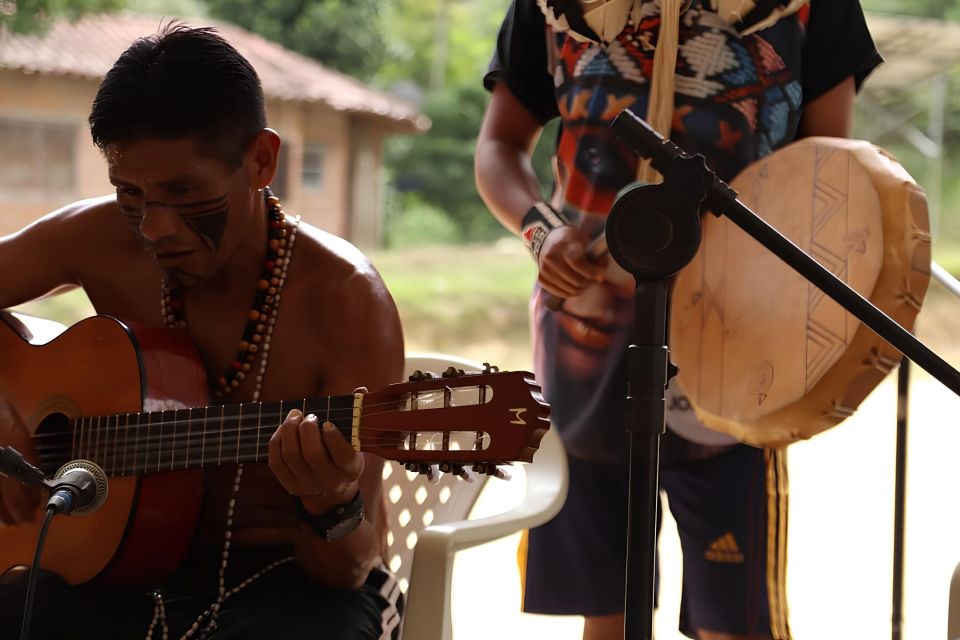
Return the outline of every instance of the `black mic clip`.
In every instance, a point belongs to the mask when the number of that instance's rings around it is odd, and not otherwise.
[[[0,474],[18,481],[29,486],[45,486],[49,488],[48,480],[43,472],[29,463],[21,453],[11,446],[0,447]]]
[[[99,508],[106,500],[108,483],[106,474],[98,465],[88,460],[74,460],[63,465],[52,479],[46,477],[42,470],[30,464],[20,452],[9,446],[0,448],[0,474],[9,477],[29,486],[45,487],[51,494],[47,502],[47,509],[53,508],[57,514],[80,515],[91,513]]]

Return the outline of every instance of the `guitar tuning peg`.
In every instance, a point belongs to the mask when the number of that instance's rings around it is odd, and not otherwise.
[[[499,367],[489,364],[491,363],[484,362],[483,365],[484,365],[483,374],[487,374],[499,372]]]
[[[418,369],[413,372],[407,379],[411,382],[418,382],[424,380],[433,379],[434,375],[429,372],[424,372]]]
[[[487,471],[487,474],[491,476],[502,480],[509,481],[512,479],[512,474],[505,469],[496,465],[490,465],[491,469]]]
[[[463,369],[458,369],[452,366],[450,366],[443,372],[442,377],[445,378],[452,378],[466,375]]]
[[[495,464],[489,463],[479,463],[472,466],[475,473],[484,474],[504,480],[511,480],[512,476],[508,471]]]
[[[475,482],[475,477],[470,471],[466,470],[462,464],[446,463],[440,463],[440,470],[446,473],[450,473],[458,477],[467,482]]]
[[[407,471],[414,472],[426,476],[428,482],[435,484],[439,482],[440,478],[440,473],[436,464],[413,463],[407,463],[405,467]]]

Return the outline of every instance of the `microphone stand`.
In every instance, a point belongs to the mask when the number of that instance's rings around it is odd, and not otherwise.
[[[665,430],[664,387],[677,370],[670,362],[667,344],[668,280],[694,258],[701,242],[700,212],[707,208],[716,216],[724,215],[901,352],[960,396],[960,373],[896,323],[737,200],[737,193],[710,171],[702,155],[691,156],[660,135],[628,108],[611,125],[617,135],[634,151],[646,159],[665,177],[660,185],[636,185],[624,191],[613,205],[607,222],[606,238],[612,257],[636,279],[634,341],[628,348],[628,381],[626,423],[630,446],[624,638],[628,640],[652,640],[657,504],[660,438]]]

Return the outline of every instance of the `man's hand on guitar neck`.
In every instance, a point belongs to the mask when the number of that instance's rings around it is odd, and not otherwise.
[[[349,503],[359,491],[359,481],[364,468],[364,460],[343,437],[331,423],[320,423],[315,415],[305,416],[298,410],[292,410],[269,441],[269,466],[283,487],[291,494],[300,498],[306,511],[315,514],[325,513],[339,505]]]
[[[42,489],[27,486],[12,478],[0,477],[0,524],[20,524],[36,521],[40,516],[44,497]],[[38,457],[26,427],[17,411],[5,400],[0,397],[0,445],[12,447],[23,454],[30,463],[36,463]]]

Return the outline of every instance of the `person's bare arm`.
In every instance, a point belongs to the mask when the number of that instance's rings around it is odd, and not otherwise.
[[[382,459],[372,455],[356,453],[336,429],[327,429],[312,420],[301,425],[301,418],[295,417],[285,422],[271,441],[270,466],[288,492],[298,496],[307,512],[319,515],[351,501],[359,488],[366,517],[355,530],[341,539],[329,542],[316,535],[306,524],[301,525],[295,544],[298,563],[307,575],[316,582],[338,587],[359,588],[381,555],[381,533],[384,529],[384,514],[382,510]],[[404,349],[399,317],[393,301],[378,275],[368,266],[362,266],[342,284],[344,295],[328,307],[323,300],[315,300],[315,311],[338,319],[335,324],[339,330],[324,340],[335,345],[329,355],[330,371],[321,391],[326,395],[351,394],[360,386],[376,390],[401,379],[404,365]],[[303,455],[290,455],[290,448],[301,447]]]
[[[0,273],[6,274],[0,282],[0,309],[7,308],[39,298],[59,290],[80,286],[83,244],[93,242],[97,238],[90,238],[91,227],[86,220],[92,207],[103,206],[105,198],[77,202],[45,216],[16,233],[0,237]]]
[[[475,153],[475,178],[479,193],[490,210],[504,226],[515,233],[519,233],[522,219],[529,209],[543,198],[531,161],[531,155],[543,129],[532,115],[502,83],[494,88],[478,137]]]
[[[475,154],[475,175],[478,191],[489,209],[505,227],[516,233],[520,232],[524,216],[537,203],[544,200],[531,162],[531,154],[543,129],[536,119],[503,84],[497,84],[493,91],[478,138]],[[552,230],[543,242],[539,257],[539,281],[549,292],[564,297],[572,297],[592,282],[601,280],[603,276],[603,263],[592,263],[586,256],[584,239],[573,226],[564,226]]]
[[[853,108],[856,94],[853,76],[847,79],[806,105],[803,109],[797,138],[815,136],[848,137],[852,136],[854,113]]]

